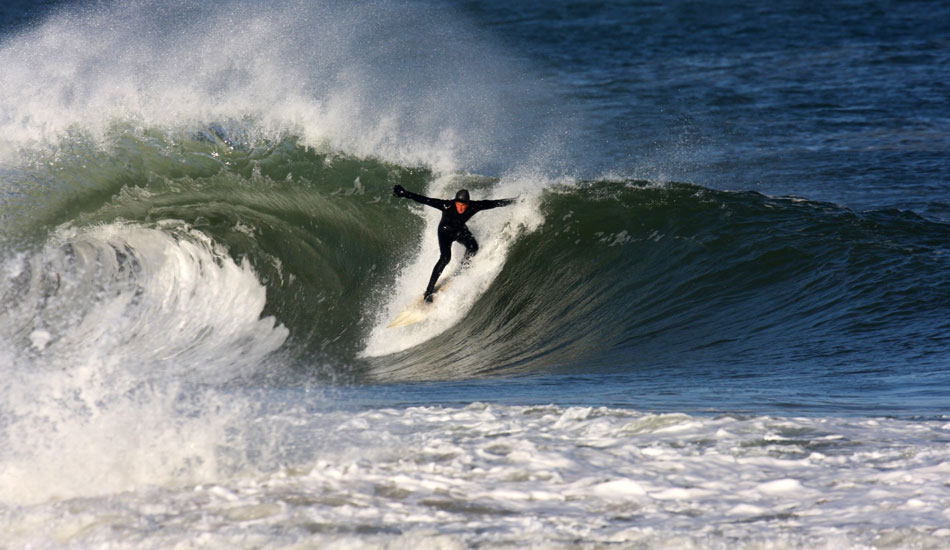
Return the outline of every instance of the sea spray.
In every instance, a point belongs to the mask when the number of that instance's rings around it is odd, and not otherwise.
[[[258,3],[238,1],[208,4],[187,1],[161,2],[140,0],[64,9],[36,27],[0,42],[0,62],[5,68],[0,91],[4,115],[0,120],[0,152],[6,162],[17,162],[23,148],[57,147],[62,138],[75,130],[101,140],[116,123],[144,128],[194,128],[217,122],[253,140],[295,134],[307,144],[408,164],[427,164],[440,170],[506,168],[525,160],[549,134],[532,114],[543,89],[532,83],[529,68],[502,56],[460,17],[437,7],[423,10],[404,2],[369,2],[343,7],[333,2],[280,1],[263,9]],[[518,94],[507,92],[512,83],[518,83]]]

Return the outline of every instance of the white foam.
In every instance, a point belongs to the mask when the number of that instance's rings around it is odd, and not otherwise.
[[[759,484],[756,488],[756,490],[768,495],[790,494],[803,492],[803,488],[800,482],[795,479],[780,479]]]
[[[875,428],[858,419],[697,417],[605,409],[473,405],[460,408],[430,407],[318,412],[301,407],[290,394],[278,393],[267,399],[273,412],[233,417],[230,429],[253,424],[262,438],[246,438],[243,443],[272,458],[265,459],[246,454],[244,468],[196,486],[166,485],[158,492],[149,485],[126,485],[128,492],[71,501],[69,507],[49,504],[0,511],[0,535],[15,546],[58,547],[163,548],[200,541],[204,548],[233,548],[234,541],[268,547],[301,545],[386,548],[432,539],[441,544],[495,549],[534,545],[554,549],[632,544],[636,548],[792,549],[941,548],[950,542],[947,529],[950,490],[945,483],[946,422],[879,419]],[[225,432],[207,432],[209,446]],[[627,431],[632,421],[641,424],[638,432]],[[293,443],[281,451],[279,441]]]

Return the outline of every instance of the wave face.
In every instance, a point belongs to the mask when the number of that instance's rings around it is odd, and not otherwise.
[[[62,182],[63,194],[29,198],[32,210],[14,218],[19,252],[5,258],[3,329],[13,357],[45,357],[47,362],[74,361],[81,349],[102,350],[104,341],[115,342],[108,355],[135,358],[143,366],[171,359],[178,365],[203,364],[213,380],[217,361],[237,373],[254,373],[264,357],[278,351],[285,372],[341,379],[435,379],[535,372],[629,371],[683,361],[745,369],[767,364],[828,369],[862,360],[919,362],[945,346],[947,294],[940,281],[948,266],[950,227],[903,211],[856,212],[828,204],[742,192],[717,191],[693,185],[608,180],[541,185],[531,178],[502,180],[462,175],[441,176],[429,170],[313,150],[294,137],[238,147],[216,127],[181,140],[159,135],[123,138],[109,153],[87,150],[33,174]],[[471,224],[483,247],[470,268],[460,271],[428,322],[401,329],[384,328],[396,313],[422,291],[436,257],[435,212],[391,197],[393,184],[442,196],[463,185],[479,196],[522,195],[518,205],[481,214]]]
[[[946,344],[948,295],[940,280],[948,267],[947,245],[950,227],[903,211],[856,212],[832,205],[789,198],[774,198],[751,192],[726,192],[685,184],[658,185],[634,181],[595,181],[552,188],[539,198],[544,222],[512,245],[503,270],[462,321],[438,340],[381,361],[383,371],[394,376],[451,377],[557,369],[569,372],[632,371],[647,367],[697,364],[740,372],[762,368],[834,370],[858,363],[890,364],[902,368],[930,357],[936,366]]]

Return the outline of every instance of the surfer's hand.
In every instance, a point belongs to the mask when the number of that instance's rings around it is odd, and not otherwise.
[[[393,195],[397,197],[403,197],[407,194],[405,190],[402,186],[397,184],[393,188]]]

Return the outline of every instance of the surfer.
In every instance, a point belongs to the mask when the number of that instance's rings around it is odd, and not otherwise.
[[[442,214],[437,233],[440,252],[440,257],[434,267],[424,295],[425,302],[431,303],[436,283],[451,258],[451,247],[453,242],[459,242],[466,247],[463,263],[467,262],[478,252],[478,243],[466,225],[467,221],[479,211],[510,205],[516,199],[484,200],[476,201],[470,200],[469,192],[464,189],[458,191],[452,200],[430,198],[407,191],[400,185],[395,185],[393,189],[394,196],[408,198],[420,203],[440,210]]]

